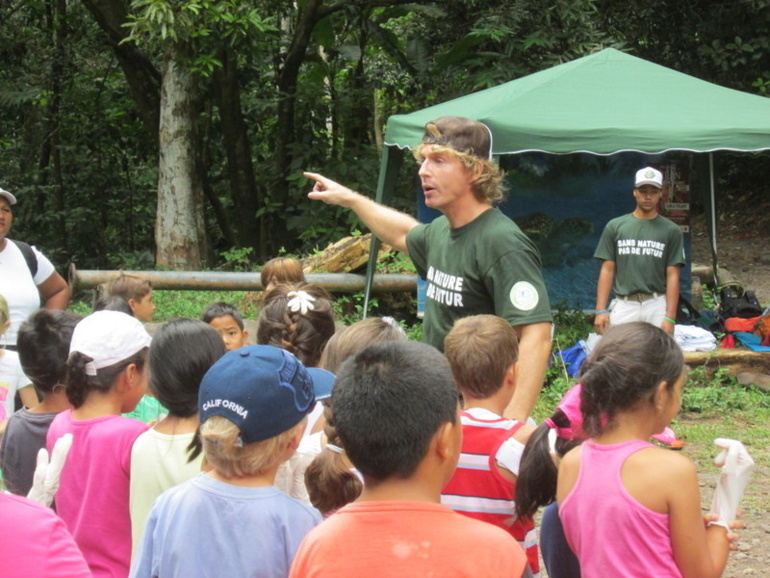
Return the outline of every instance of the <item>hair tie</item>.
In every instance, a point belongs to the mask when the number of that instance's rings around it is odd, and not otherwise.
[[[340,447],[336,445],[328,443],[326,445],[326,449],[333,452],[338,454],[342,454],[344,450]]]
[[[549,428],[554,429],[558,428],[557,427],[554,421],[549,417],[544,420],[544,424],[546,424]]]
[[[299,311],[302,315],[306,315],[308,311],[311,311],[315,309],[313,303],[316,298],[301,290],[298,291],[291,291],[286,295],[289,299],[287,306],[293,312]]]
[[[86,375],[91,376],[97,376],[97,369],[92,361],[88,362],[84,365],[84,371]]]

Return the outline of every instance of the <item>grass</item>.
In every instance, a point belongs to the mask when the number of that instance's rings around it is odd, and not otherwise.
[[[198,291],[154,290],[153,295],[153,300],[157,307],[154,317],[154,322],[164,322],[179,317],[198,319],[206,308],[212,303],[220,301],[234,305],[246,319],[255,319],[259,316],[258,297],[261,292],[229,291]],[[85,315],[91,312],[91,303],[89,299],[70,302],[68,310]]]

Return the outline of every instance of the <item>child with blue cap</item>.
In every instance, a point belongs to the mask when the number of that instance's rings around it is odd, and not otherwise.
[[[322,519],[318,511],[280,492],[274,485],[275,474],[280,464],[289,458],[298,446],[309,414],[316,401],[330,396],[335,376],[323,370],[305,368],[293,354],[272,346],[254,345],[228,352],[211,367],[204,377],[199,390],[200,433],[205,459],[211,469],[161,495],[154,504],[131,571],[130,577],[256,576],[261,577],[285,577],[302,539]]]

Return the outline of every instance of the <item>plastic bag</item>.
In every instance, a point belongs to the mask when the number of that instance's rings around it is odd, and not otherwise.
[[[569,377],[576,377],[579,373],[581,367],[587,356],[585,348],[585,341],[581,339],[576,344],[569,348],[559,352],[558,354],[562,359]]]
[[[590,332],[585,342],[585,348],[587,353],[590,354],[591,352],[601,339],[601,335],[597,334],[598,333]]]
[[[715,458],[715,464],[721,467],[722,471],[715,490],[711,508],[711,512],[716,513],[719,517],[718,521],[712,523],[728,528],[728,523],[736,518],[739,504],[750,478],[751,472],[754,466],[754,462],[740,441],[724,438],[717,438],[714,442],[715,446],[722,450]]]

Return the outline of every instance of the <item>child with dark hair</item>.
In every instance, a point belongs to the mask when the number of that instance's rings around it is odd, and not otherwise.
[[[554,413],[533,432],[522,454],[515,496],[517,517],[533,517],[540,507],[546,506],[541,518],[540,531],[540,550],[549,578],[581,578],[579,562],[567,543],[558,514],[558,506],[555,501],[557,485],[558,463],[567,452],[581,443],[585,437],[582,427],[582,415],[580,409],[580,397],[581,385],[577,384],[566,392]]]
[[[647,439],[665,428],[681,407],[682,387],[686,377],[682,351],[674,339],[660,328],[645,322],[631,322],[610,327],[582,367],[581,409],[583,414],[583,428],[590,438],[568,453],[560,462],[557,486],[559,513],[568,542],[580,561],[583,576],[675,576],[711,578],[721,575],[737,536],[729,529],[741,526],[739,521],[718,520],[715,514],[702,515],[697,473],[694,464],[682,455],[654,446]]]
[[[342,445],[351,461],[364,477],[364,489],[359,499],[343,507],[307,536],[295,558],[291,573],[292,577],[368,577],[415,576],[520,577],[526,565],[525,555],[514,539],[501,529],[458,514],[440,503],[441,490],[452,476],[459,456],[462,434],[458,413],[457,393],[450,367],[442,354],[427,344],[395,341],[372,345],[344,362],[338,374],[332,398],[332,409]]]
[[[7,490],[13,493],[26,496],[32,486],[38,451],[46,446],[46,435],[51,423],[58,413],[72,407],[67,398],[64,387],[66,364],[74,326],[83,318],[79,315],[58,310],[40,309],[34,313],[21,325],[17,337],[18,354],[25,374],[31,379],[37,393],[42,399],[41,403],[28,407],[23,407],[11,416],[0,449],[0,460],[3,470],[3,479]]]
[[[296,259],[288,257],[276,257],[266,262],[263,266],[260,273],[261,284],[265,295],[276,286],[283,284],[298,284],[306,282],[301,263]]]
[[[227,351],[231,351],[240,348],[247,344],[249,332],[244,329],[244,323],[243,318],[239,311],[232,305],[224,302],[215,302],[207,307],[200,319],[214,328],[219,334],[223,340]]]
[[[156,307],[153,301],[153,290],[152,283],[148,280],[132,275],[122,274],[107,284],[106,293],[109,296],[118,296],[123,298],[127,302],[131,309],[134,316],[142,322],[151,322]]]
[[[516,420],[504,418],[503,413],[513,397],[516,385],[515,369],[518,358],[518,341],[516,332],[506,320],[492,315],[476,315],[458,319],[444,340],[444,350],[464,402],[461,417],[463,436],[462,450],[456,472],[442,492],[441,502],[462,514],[500,527],[516,539],[527,554],[529,568],[533,576],[539,576],[539,560],[535,525],[531,516],[516,516],[514,499],[522,451],[533,429]]]
[[[95,577],[125,576],[128,572],[131,556],[131,523],[129,513],[129,480],[131,449],[136,438],[148,428],[145,423],[119,415],[133,410],[147,389],[146,359],[151,338],[137,318],[115,311],[99,311],[87,316],[75,326],[71,342],[65,384],[67,397],[74,409],[61,412],[54,418],[47,435],[47,448],[50,454],[56,441],[67,433],[73,434],[72,447],[61,472],[60,485],[55,497],[57,513],[66,522]]]
[[[317,511],[287,496],[273,485],[278,465],[290,457],[298,445],[306,419],[316,400],[330,394],[332,381],[328,372],[305,368],[292,354],[274,347],[254,345],[228,352],[211,367],[204,377],[199,390],[200,433],[206,460],[211,470],[167,491],[155,501],[131,571],[131,578],[148,578],[156,576],[243,576],[286,577],[295,552],[306,533],[322,520]]]
[[[130,488],[130,509],[134,552],[138,547],[153,501],[166,490],[195,476],[201,471],[202,455],[195,435],[198,427],[198,395],[200,384],[206,372],[225,352],[224,343],[214,329],[202,321],[182,318],[167,322],[156,331],[149,352],[149,390],[168,411],[168,415],[135,440],[131,453]]]
[[[304,481],[310,501],[323,515],[327,516],[358,497],[363,487],[363,483],[342,449],[337,433],[331,408],[327,405],[324,410],[325,425],[323,430],[313,434],[301,442],[298,454],[315,457],[304,470]],[[370,345],[390,341],[402,341],[407,339],[405,333],[392,318],[371,317],[355,323],[336,333],[328,342],[321,357],[321,367],[335,373],[346,359]]]

